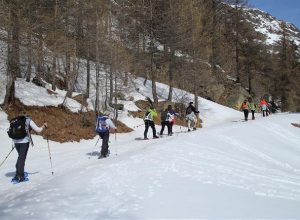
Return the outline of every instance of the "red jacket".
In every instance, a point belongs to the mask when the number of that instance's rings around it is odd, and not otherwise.
[[[262,99],[259,105],[260,107],[264,105],[268,106],[267,102],[265,102],[267,101],[263,99],[263,101]]]

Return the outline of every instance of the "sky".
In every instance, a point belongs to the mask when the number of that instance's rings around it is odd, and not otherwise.
[[[300,29],[300,1],[298,0],[248,0],[249,5],[253,7],[257,8],[269,13],[270,14],[278,19],[293,23],[296,26]]]

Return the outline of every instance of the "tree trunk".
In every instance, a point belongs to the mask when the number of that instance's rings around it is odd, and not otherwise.
[[[39,33],[38,36],[38,43],[37,60],[37,77],[43,77],[44,68],[43,61],[44,60],[43,57],[43,38],[41,33]]]
[[[51,72],[52,78],[51,82],[52,84],[52,90],[55,91],[56,89],[56,65],[57,67],[56,62],[57,56],[56,58],[56,54],[55,51],[52,59],[52,68]]]
[[[113,85],[114,87],[113,77],[113,73],[112,64],[110,64],[109,75],[109,92],[110,90],[109,95],[109,106],[113,106],[113,102],[112,104],[114,93],[114,89]]]
[[[90,90],[90,60],[89,53],[91,52],[88,52],[87,65],[87,77],[86,86],[86,90],[85,97],[88,98],[89,98]]]
[[[95,106],[95,110],[98,114],[100,109],[99,102],[99,89],[100,71],[99,48],[99,20],[98,7],[96,3],[95,9],[96,15],[96,19],[95,23],[96,27],[96,38],[95,43],[96,67],[96,89]]]
[[[239,24],[240,20],[239,15],[238,0],[235,3],[235,40],[234,44],[235,48],[235,58],[236,76],[236,83],[240,83],[240,69],[239,46],[239,36],[240,26]]]
[[[14,100],[15,92],[15,78],[21,76],[20,70],[19,43],[19,33],[20,27],[19,22],[18,11],[16,4],[10,4],[9,10],[9,24],[7,54],[8,59],[7,64],[7,77],[6,94],[4,98],[4,106],[6,106],[11,102]]]
[[[26,81],[29,82],[30,82],[31,78],[32,70],[32,43],[31,39],[32,35],[31,36],[31,31],[30,29],[27,37],[28,43],[28,64],[27,68]]]
[[[55,91],[56,89],[56,65],[57,67],[56,63],[57,55],[56,56],[57,44],[55,39],[55,35],[53,33],[54,46],[54,50],[52,60],[52,65],[51,78],[52,90]],[[59,0],[55,0],[54,18],[54,28],[56,31],[57,27],[57,13],[58,9],[57,7],[58,3],[57,1]]]
[[[171,54],[171,57],[169,67],[168,73],[169,77],[169,88],[168,101],[172,101],[173,93],[173,85],[174,81],[173,83],[174,78],[173,80],[174,76],[173,69],[174,55],[174,51],[172,48],[171,52],[170,56]]]
[[[158,104],[158,99],[156,87],[156,77],[157,71],[155,66],[155,69],[153,68],[155,64],[154,63],[154,45],[153,20],[153,11],[152,0],[150,0],[150,46],[151,54],[150,67],[150,71],[152,83],[152,91],[154,106],[156,107]]]

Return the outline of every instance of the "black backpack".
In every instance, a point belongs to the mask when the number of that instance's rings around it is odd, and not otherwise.
[[[19,116],[15,118],[14,117],[11,121],[10,119],[10,126],[7,132],[9,137],[16,140],[25,138],[28,134],[28,132],[26,126],[26,117],[24,116]]]
[[[191,114],[193,110],[192,111],[192,107],[188,107],[186,110],[187,115],[188,114]]]
[[[161,121],[166,121],[167,119],[167,113],[169,112],[165,111],[162,111],[161,114]]]

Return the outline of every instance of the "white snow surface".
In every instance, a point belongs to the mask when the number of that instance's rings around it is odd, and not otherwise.
[[[14,185],[9,182],[15,173],[15,165],[17,154],[15,149],[0,168],[0,220],[21,219],[25,220],[44,219],[79,219],[234,219],[300,219],[300,129],[291,125],[291,123],[300,123],[300,114],[280,113],[264,118],[257,114],[257,119],[246,122],[241,121],[242,113],[201,98],[199,105],[204,128],[188,133],[186,127],[175,126],[172,138],[165,136],[159,139],[137,140],[143,136],[143,120],[128,116],[127,111],[139,109],[132,102],[124,101],[125,109],[119,119],[135,130],[131,133],[110,135],[110,157],[98,160],[101,141],[95,146],[98,138],[62,144],[44,140],[41,136],[33,135],[35,146],[29,149],[25,169],[29,174],[30,181]],[[11,142],[6,133],[8,126],[7,115],[0,109],[0,162],[4,160],[12,148]],[[127,94],[136,100],[150,95],[151,81],[142,86],[143,80],[139,78],[135,80],[139,93],[134,88]],[[25,95],[32,89],[26,85],[25,91],[20,96],[24,103],[30,103],[44,91],[38,91],[35,97]],[[191,94],[178,90],[174,90],[174,98],[185,97],[186,102],[193,100]],[[159,99],[163,99],[168,95],[166,85],[158,84]],[[53,100],[48,96],[42,103],[47,106]],[[48,146],[50,150],[53,168],[51,168]],[[152,132],[150,128],[148,135],[152,139]],[[158,132],[161,126],[156,126]]]

